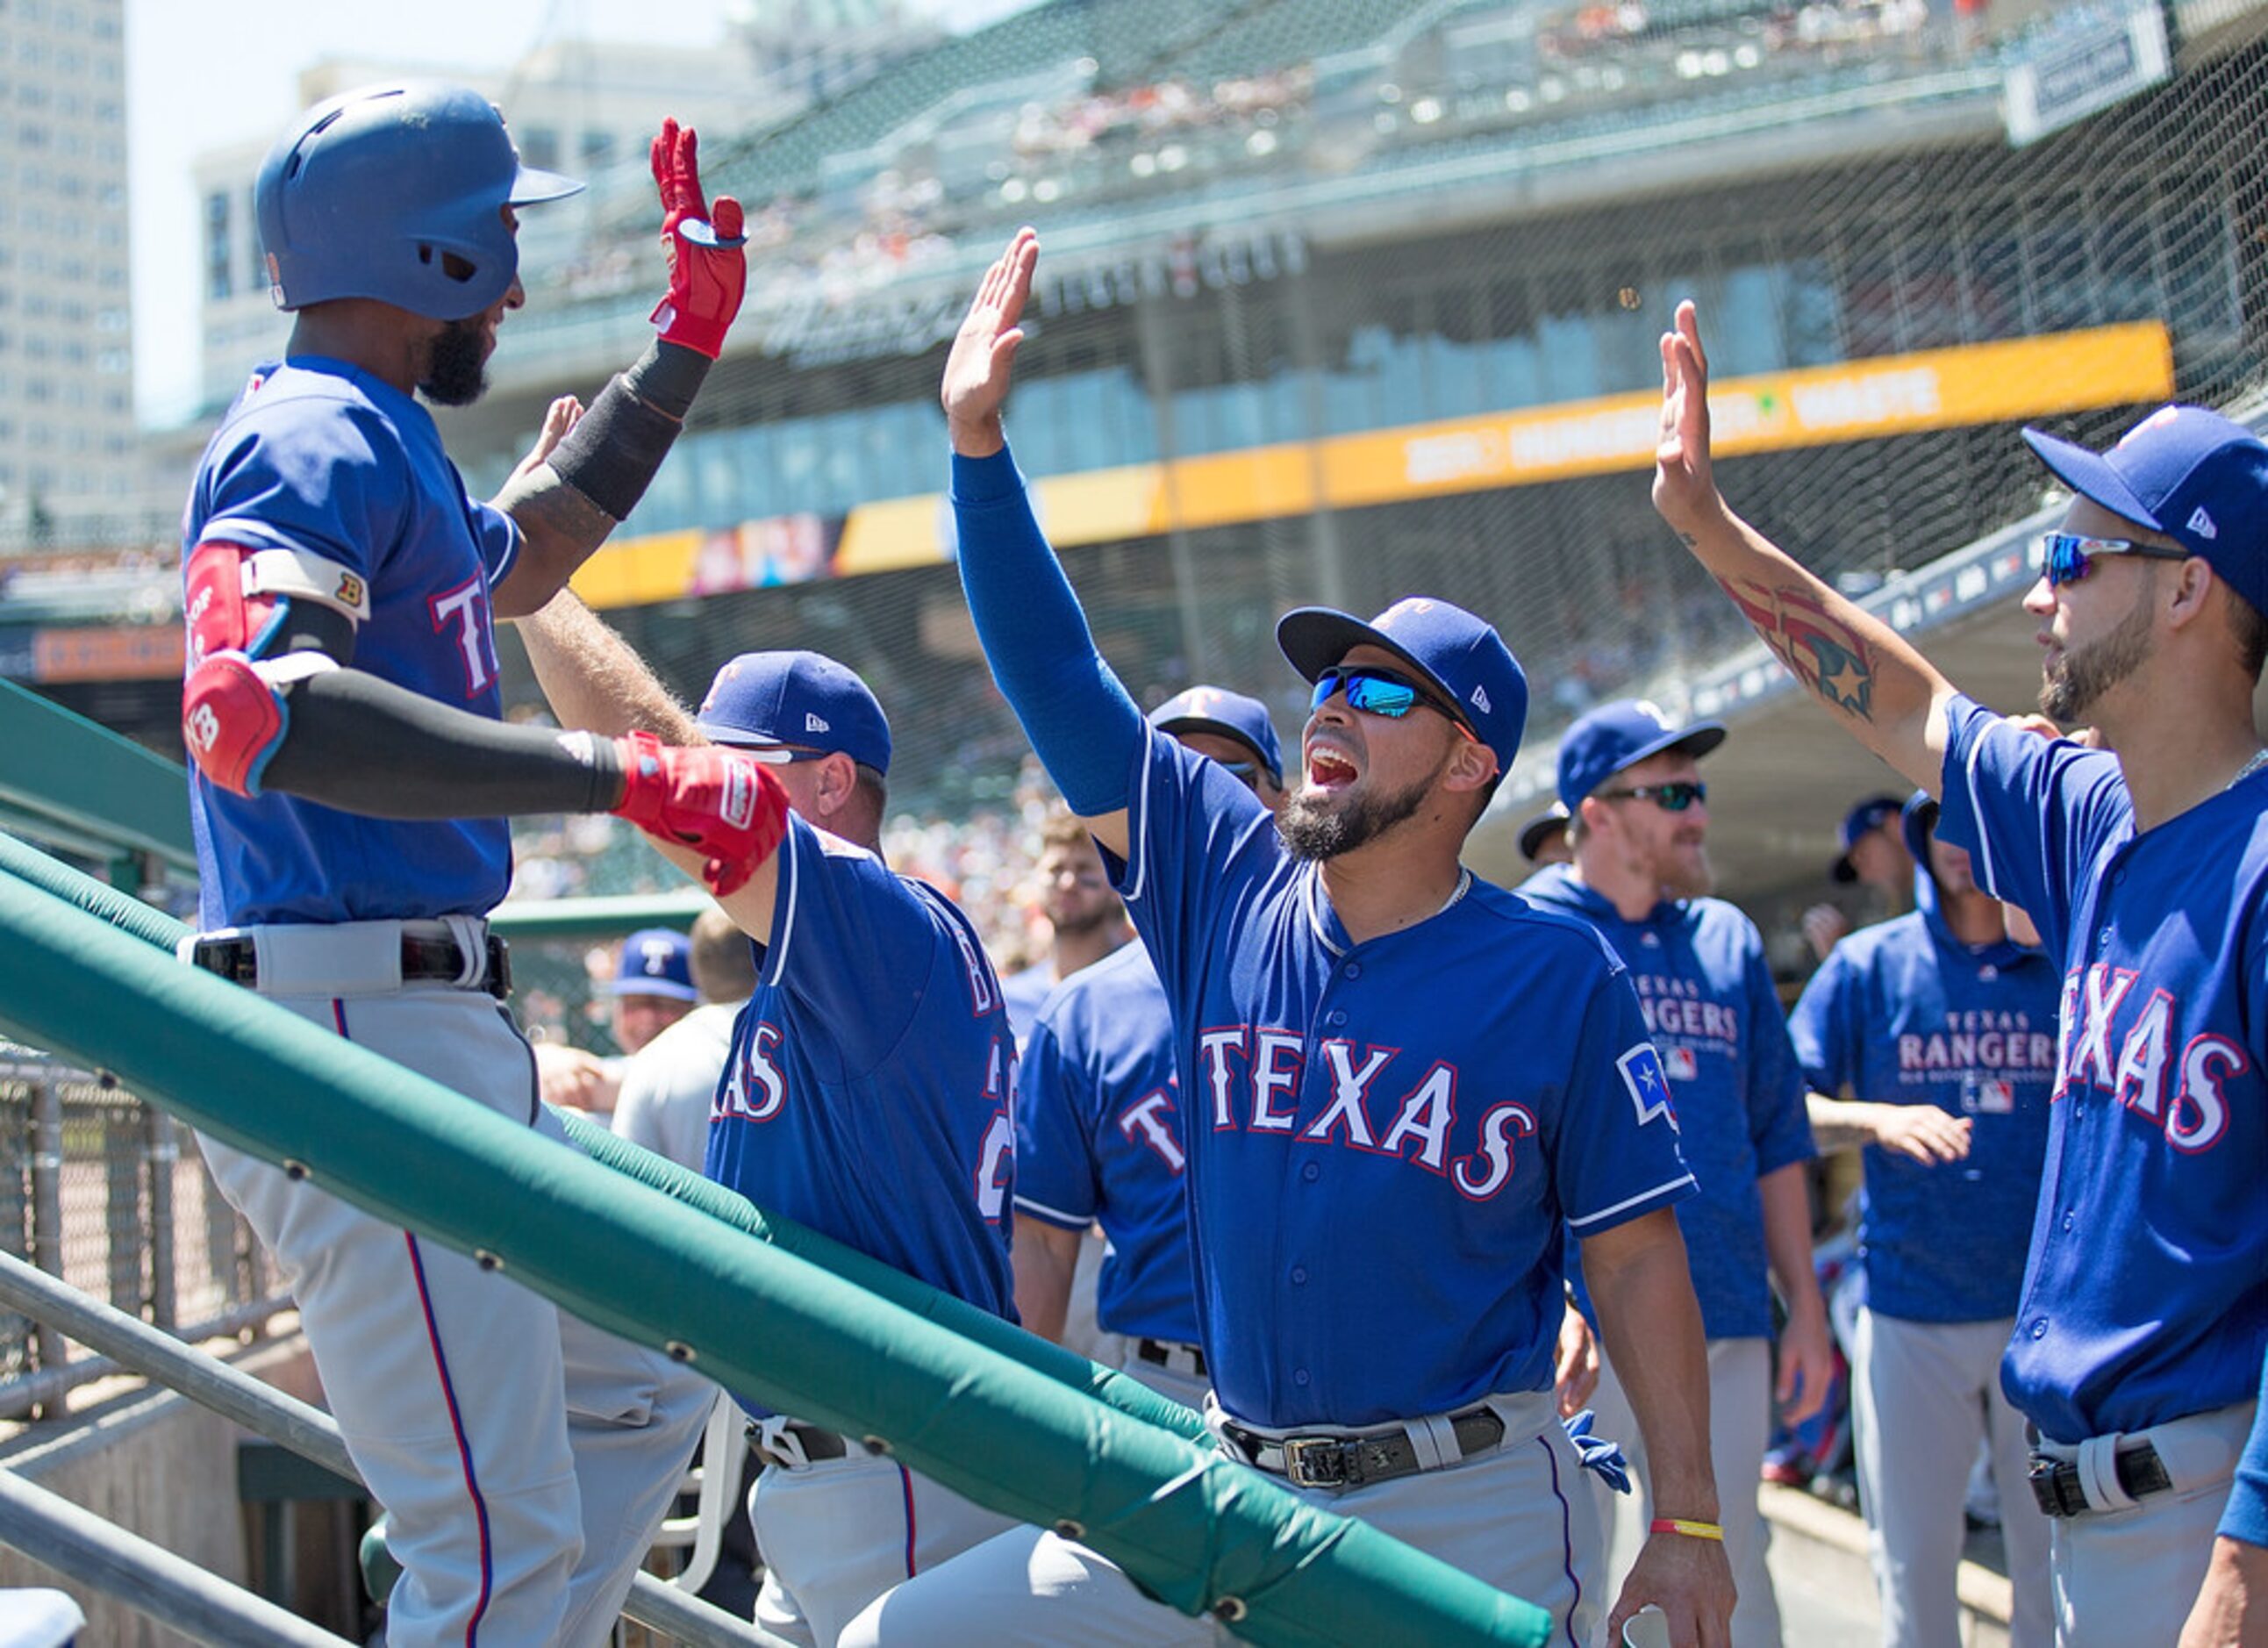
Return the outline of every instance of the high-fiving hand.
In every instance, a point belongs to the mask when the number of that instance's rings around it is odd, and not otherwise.
[[[1713,481],[1709,407],[1707,403],[1708,365],[1698,331],[1696,307],[1689,299],[1677,304],[1672,331],[1663,334],[1660,344],[1664,376],[1656,472],[1651,494],[1656,509],[1689,545],[1702,529],[1720,521],[1726,510]]]
[[[1013,357],[1025,335],[1020,323],[1030,291],[1038,253],[1037,233],[1028,226],[1019,230],[999,258],[988,269],[953,345],[943,375],[940,394],[954,450],[966,457],[990,457],[1004,445],[1000,411],[1011,385]]]
[[[720,353],[725,334],[740,307],[746,283],[744,220],[741,204],[732,196],[718,196],[712,212],[702,188],[697,160],[697,133],[666,119],[650,150],[652,168],[665,213],[661,236],[669,266],[669,289],[652,315],[663,341],[691,349],[713,359]]]

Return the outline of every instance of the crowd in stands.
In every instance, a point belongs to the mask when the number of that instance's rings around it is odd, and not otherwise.
[[[873,134],[878,166],[855,190],[814,190],[810,179],[781,176],[777,194],[748,189],[753,308],[846,302],[925,266],[950,261],[962,237],[988,237],[1037,203],[1063,210],[1172,192],[1240,174],[1269,178],[1301,166],[1337,173],[1447,139],[1514,141],[1584,115],[1647,110],[1745,80],[1802,80],[1822,70],[1878,62],[1887,71],[1971,55],[1984,47],[1984,0],[1958,0],[1950,18],[1933,18],[1926,0],[1832,0],[1725,7],[1626,0],[1562,8],[1469,8],[1375,55],[1351,74],[1343,64],[1322,95],[1313,62],[1259,64],[1229,75],[1181,70],[1168,50],[1155,76],[1117,85],[1092,79],[1057,96],[990,105],[976,86],[946,145],[920,120]],[[571,299],[601,301],[630,292],[645,250],[624,218],[559,265],[550,280]],[[999,159],[973,172],[945,159],[982,137]],[[760,139],[751,151],[761,180],[766,148]],[[1464,48],[1476,29],[1492,48]]]

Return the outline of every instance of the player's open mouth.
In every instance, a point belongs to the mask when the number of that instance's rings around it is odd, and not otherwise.
[[[1355,781],[1359,776],[1359,771],[1352,762],[1330,750],[1319,748],[1311,752],[1308,757],[1308,780],[1314,787],[1325,789],[1343,787]]]

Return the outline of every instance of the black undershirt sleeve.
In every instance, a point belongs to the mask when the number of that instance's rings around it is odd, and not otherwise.
[[[438,819],[608,811],[619,802],[623,776],[612,739],[512,726],[443,705],[358,669],[319,672],[284,689],[289,729],[262,776],[263,787],[364,816],[398,819]]]

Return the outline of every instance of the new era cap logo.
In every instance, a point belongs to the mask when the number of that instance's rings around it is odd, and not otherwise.
[[[2217,528],[2212,517],[2203,506],[2198,506],[2187,521],[2187,529],[2208,540],[2217,539]]]
[[[1476,685],[1470,695],[1470,701],[1484,713],[1492,713],[1492,706],[1484,686]]]
[[[829,723],[815,713],[806,711],[804,730],[808,733],[825,733],[830,730]]]

